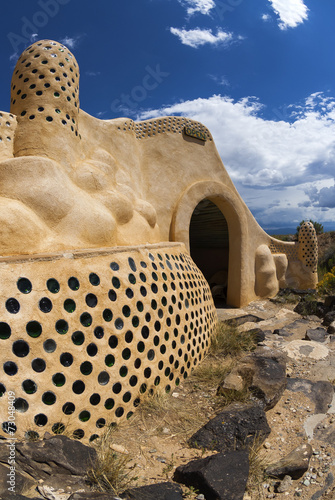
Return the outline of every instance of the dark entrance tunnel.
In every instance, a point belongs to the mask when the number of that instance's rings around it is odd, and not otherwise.
[[[221,211],[213,202],[208,199],[203,199],[196,207],[191,218],[189,231],[190,243],[190,252],[193,259],[196,264],[200,269],[211,286],[212,293],[216,306],[224,305],[226,303],[228,276],[229,250],[229,238],[227,221]]]

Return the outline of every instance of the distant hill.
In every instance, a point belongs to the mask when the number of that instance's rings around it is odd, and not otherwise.
[[[270,235],[285,235],[294,234],[296,233],[296,229],[298,224],[294,225],[296,226],[284,227],[278,227],[262,228]],[[335,222],[333,223],[329,222],[331,223],[322,223],[324,227],[324,232],[335,231]]]

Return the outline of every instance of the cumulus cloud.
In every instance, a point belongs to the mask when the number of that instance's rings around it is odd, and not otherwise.
[[[144,112],[137,118],[142,119],[167,115],[180,115],[192,118],[205,124],[213,135],[215,143],[223,162],[235,185],[253,213],[257,214],[263,224],[270,224],[274,217],[284,224],[304,218],[316,220],[323,207],[335,207],[335,189],[333,182],[335,167],[335,98],[328,97],[321,93],[315,93],[308,97],[303,105],[297,106],[292,105],[293,120],[286,121],[274,115],[272,119],[263,119],[260,114],[264,107],[256,97],[247,97],[237,101],[227,96],[214,95],[207,99],[201,98],[182,102],[159,109]],[[280,199],[280,206],[272,204],[274,199]]]
[[[280,29],[284,30],[288,28],[294,28],[308,19],[308,9],[303,0],[268,0],[271,4],[274,11],[279,17],[279,25]]]
[[[331,208],[335,208],[335,178],[334,181],[334,185],[329,187],[324,187],[318,190],[317,187],[313,186],[308,190],[307,188],[306,193],[307,194],[314,207]]]
[[[191,15],[198,12],[204,15],[208,15],[213,8],[215,7],[215,3],[214,0],[178,0],[181,4],[185,6],[187,10],[187,14]]]
[[[211,29],[205,29],[197,28],[189,30],[171,27],[170,30],[171,33],[179,38],[183,45],[187,45],[194,48],[197,48],[206,44],[215,45],[224,44],[226,45],[233,41],[233,36],[230,32],[225,32],[219,29],[216,34],[213,34]]]

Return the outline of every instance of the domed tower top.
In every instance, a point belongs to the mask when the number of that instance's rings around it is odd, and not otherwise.
[[[17,116],[18,124],[18,132],[14,145],[14,156],[38,155],[47,156],[57,160],[60,153],[69,148],[63,144],[60,151],[56,143],[63,138],[71,150],[80,138],[78,128],[79,98],[79,67],[73,54],[62,44],[48,39],[34,43],[23,52],[18,60],[13,74],[11,88],[11,104],[10,111]]]

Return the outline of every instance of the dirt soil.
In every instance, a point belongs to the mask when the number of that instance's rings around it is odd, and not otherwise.
[[[316,421],[311,425],[311,418],[315,413],[315,406],[311,399],[301,392],[291,392],[286,389],[279,403],[266,414],[272,432],[257,452],[257,460],[253,462],[257,474],[251,473],[244,500],[255,500],[284,497],[308,500],[322,499],[327,500],[335,499],[335,484],[329,487],[327,481],[331,480],[331,473],[335,478],[335,405],[329,409],[329,413],[313,417]],[[168,395],[149,399],[135,414],[130,420],[113,431],[110,437],[112,449],[129,458],[130,474],[136,477],[133,486],[139,486],[172,479],[175,468],[193,459],[207,456],[213,453],[190,448],[187,443],[188,438],[205,423],[219,412],[221,408],[216,393],[217,385],[213,386],[192,375]],[[321,320],[315,317],[308,318],[308,324],[301,322],[302,317],[293,312],[294,305],[277,305],[266,299],[252,303],[244,309],[219,309],[218,314],[221,320],[245,314],[253,314],[263,319],[256,326],[268,331],[265,343],[270,346],[280,348],[287,342],[304,339],[306,328],[315,328],[320,326]],[[294,480],[288,490],[282,493],[276,493],[276,481],[261,474],[264,467],[279,460],[299,445],[307,442],[313,446],[313,453],[309,470],[301,479]],[[320,368],[320,361],[305,356],[298,360],[288,358],[287,377],[314,380],[328,380],[334,383],[335,371],[333,379],[329,380],[329,371]],[[285,327],[293,322],[297,322],[292,336],[278,340],[278,336],[273,334],[273,329]],[[185,487],[185,498],[193,499],[197,498],[197,493]],[[254,323],[248,323],[239,328],[245,330],[256,327]],[[332,355],[335,350],[335,342],[326,344]]]

